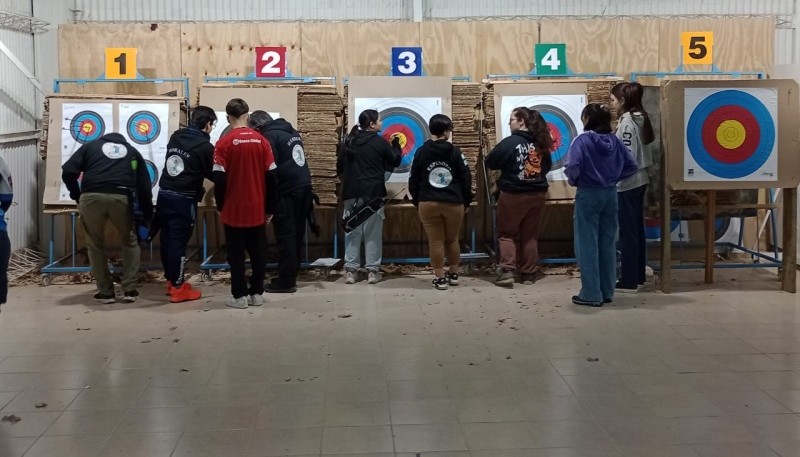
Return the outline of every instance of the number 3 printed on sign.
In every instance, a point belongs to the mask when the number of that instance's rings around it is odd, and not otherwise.
[[[392,47],[392,60],[391,62],[392,76],[422,76],[422,47]]]
[[[256,47],[255,52],[256,56],[255,69],[255,76],[260,78],[281,77],[286,77],[286,47]]]

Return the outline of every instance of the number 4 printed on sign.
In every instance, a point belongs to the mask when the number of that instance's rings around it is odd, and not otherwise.
[[[286,47],[255,47],[255,54],[256,59],[255,66],[255,76],[259,78],[279,78],[286,77]]]
[[[551,44],[545,43],[540,43],[535,45],[535,50],[534,54],[535,60],[535,71],[537,75],[563,75],[568,73],[566,53],[566,44],[562,43]]]

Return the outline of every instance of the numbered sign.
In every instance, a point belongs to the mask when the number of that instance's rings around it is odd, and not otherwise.
[[[259,78],[282,77],[286,77],[286,47],[255,47],[255,76]]]
[[[701,32],[682,32],[681,36],[682,50],[682,63],[688,65],[695,65],[704,64],[708,65],[713,64],[713,47],[714,37],[712,31],[703,31]]]
[[[105,79],[136,79],[138,74],[137,67],[137,62],[138,48],[105,48]]]
[[[566,54],[566,44],[562,43],[549,44],[545,43],[535,44],[535,63],[537,75],[560,75],[567,74],[568,68]]]
[[[422,76],[423,61],[422,58],[422,47],[392,47],[392,76]]]

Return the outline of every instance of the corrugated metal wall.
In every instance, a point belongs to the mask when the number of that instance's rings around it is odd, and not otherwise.
[[[14,182],[15,190],[14,205],[9,212],[9,233],[13,249],[34,246],[38,239],[39,198],[38,193],[37,169],[40,159],[35,139],[11,143],[0,143],[0,154],[10,167]],[[24,75],[4,54],[0,54],[0,135],[30,132],[36,129],[37,110],[41,100],[32,84]],[[33,35],[9,30],[0,30],[0,39],[22,63],[26,67],[32,72],[35,68]],[[0,0],[0,10],[31,16],[31,0]]]
[[[413,0],[346,0],[342,1],[318,0],[230,0],[226,1],[212,0],[75,0],[76,20],[95,21],[200,21],[267,20],[284,21],[313,20],[405,20],[411,17]]]

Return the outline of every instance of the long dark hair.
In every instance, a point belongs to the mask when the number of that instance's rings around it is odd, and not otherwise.
[[[612,118],[610,110],[606,106],[595,103],[590,103],[582,110],[581,118],[584,123],[584,131],[593,131],[597,133],[604,134],[612,133],[611,120]]]
[[[616,115],[621,116],[625,113],[634,113],[638,112],[642,114],[644,118],[642,137],[642,142],[646,145],[652,143],[655,139],[655,134],[648,114],[643,107],[642,101],[644,93],[643,87],[639,83],[633,82],[623,82],[615,85],[611,90],[612,95],[619,101],[621,101]]]
[[[349,133],[345,142],[347,148],[349,148],[356,136],[359,128],[362,130],[369,130],[370,124],[378,122],[379,118],[379,112],[373,109],[368,109],[363,111],[359,115],[358,120],[358,124],[353,126]]]
[[[511,112],[515,117],[522,120],[528,131],[534,140],[537,150],[548,153],[553,150],[553,138],[546,122],[539,112],[533,109],[525,107],[517,107]]]

